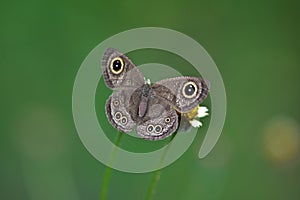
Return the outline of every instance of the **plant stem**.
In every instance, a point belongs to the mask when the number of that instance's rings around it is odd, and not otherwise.
[[[148,191],[146,196],[146,200],[152,200],[155,192],[155,188],[160,178],[161,170],[159,169],[160,170],[156,170],[153,175]],[[169,148],[170,144],[165,148],[165,149],[159,163],[159,167],[161,167],[165,158],[166,155]],[[175,134],[173,134],[170,139],[169,143],[172,141],[175,136]]]
[[[103,180],[102,185],[100,200],[106,200],[107,197],[108,187],[111,175],[112,169],[111,167],[107,166],[105,171]],[[116,148],[119,144],[121,140],[121,138],[123,134],[124,133],[120,132],[119,133],[117,140],[115,144],[115,147],[112,152],[111,155],[109,163],[112,164],[113,161],[116,153]]]
[[[155,171],[150,184],[149,188],[147,193],[146,200],[152,200],[153,196],[154,196],[155,188],[155,187],[159,180],[160,176],[161,170],[156,170],[158,171]]]

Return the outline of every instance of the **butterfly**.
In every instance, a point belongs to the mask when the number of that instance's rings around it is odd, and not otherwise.
[[[177,130],[181,123],[184,130],[191,126],[200,126],[201,122],[194,120],[198,117],[207,115],[205,107],[197,106],[207,97],[210,86],[209,82],[199,77],[184,76],[165,79],[157,82],[151,85],[150,81],[145,79],[143,75],[130,59],[120,52],[112,48],[110,48],[105,51],[102,61],[102,68],[104,80],[108,88],[115,90],[106,102],[106,114],[110,124],[118,130],[127,133],[132,132],[135,127],[138,135],[143,138],[149,140],[160,140],[169,136]]]

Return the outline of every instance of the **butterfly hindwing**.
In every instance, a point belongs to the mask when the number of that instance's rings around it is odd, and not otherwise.
[[[129,113],[128,108],[130,93],[128,93],[124,91],[117,91],[110,96],[106,103],[106,114],[109,120],[109,121],[117,130],[122,131],[126,133],[132,132],[133,128],[135,127],[135,123],[132,119]]]
[[[176,131],[176,130],[178,126],[178,116],[175,110],[168,104],[155,97],[153,97],[149,100],[146,114],[143,118],[143,119],[138,122],[137,130],[137,134],[141,136],[142,138],[150,140],[160,140],[165,138],[169,136]]]

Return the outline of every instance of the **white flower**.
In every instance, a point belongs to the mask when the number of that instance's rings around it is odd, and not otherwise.
[[[192,126],[196,128],[200,127],[201,125],[202,127],[202,123],[199,121],[195,119],[194,119],[190,121],[189,121]]]
[[[200,118],[204,117],[208,115],[208,112],[207,114],[208,110],[207,107],[201,106],[203,107],[199,106],[197,112],[197,117]]]
[[[150,79],[148,79],[144,78],[145,82],[145,84],[149,84],[150,86],[151,82]]]
[[[204,106],[200,107],[202,106],[198,106],[197,113],[196,117],[194,119],[192,119],[189,121],[192,126],[196,128],[200,127],[201,125],[202,127],[202,123],[199,120],[195,119],[196,118],[202,118],[208,115],[208,108]]]

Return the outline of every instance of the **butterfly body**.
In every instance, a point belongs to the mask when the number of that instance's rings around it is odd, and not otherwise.
[[[201,78],[187,76],[171,78],[156,82],[152,85],[144,78],[138,69],[126,56],[114,49],[110,48],[105,53],[102,62],[102,67],[105,83],[110,88],[116,90],[109,98],[106,103],[106,114],[111,124],[118,130],[127,133],[131,133],[136,125],[136,130],[138,135],[145,139],[154,140],[162,139],[170,135],[176,131],[180,122],[180,113],[188,113],[197,107],[206,97],[209,90],[209,86],[208,82]]]
[[[138,113],[139,117],[144,117],[146,113],[148,106],[149,97],[151,96],[151,92],[152,94],[151,88],[149,84],[146,84],[142,86],[141,92],[141,96],[138,109]]]

